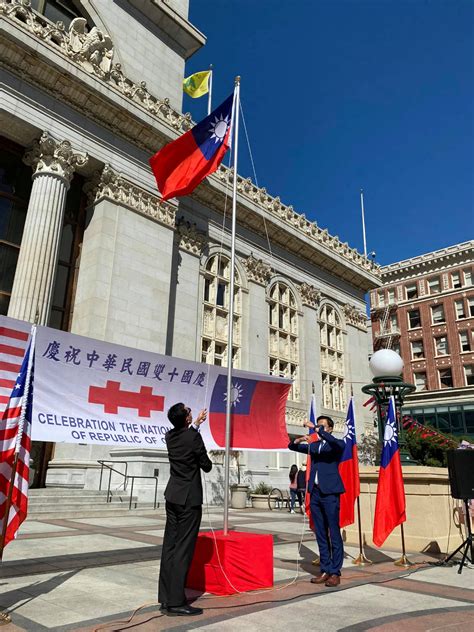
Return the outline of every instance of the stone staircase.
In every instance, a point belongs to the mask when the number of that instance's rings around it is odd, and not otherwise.
[[[130,494],[122,491],[113,491],[111,502],[107,503],[107,491],[102,491],[67,488],[45,488],[43,489],[30,489],[28,495],[28,519],[32,520],[51,519],[67,519],[93,517],[105,517],[147,514],[154,511],[152,503],[138,502],[137,497],[133,495],[131,509],[129,509]]]

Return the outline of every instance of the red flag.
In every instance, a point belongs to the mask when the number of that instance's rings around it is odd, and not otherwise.
[[[250,379],[234,373],[232,380],[232,419],[230,443],[232,449],[280,449],[288,446],[288,436],[286,428],[285,415],[287,397],[291,386],[290,382],[272,381],[270,377],[266,379]],[[223,373],[217,377],[212,393],[209,409],[209,427],[214,440],[220,448],[225,446],[226,424],[227,388],[227,374]]]
[[[382,452],[377,490],[373,533],[373,543],[380,548],[394,528],[406,520],[406,509],[405,496],[398,441],[398,433],[394,399],[392,395],[389,404],[384,435],[384,444]]]
[[[206,177],[216,171],[224,156],[229,146],[233,109],[234,95],[232,94],[215,110],[193,128],[174,141],[166,145],[151,158],[149,162],[156,179],[159,191],[161,192],[163,201],[176,196],[182,196],[190,194]]]
[[[340,528],[353,524],[355,520],[354,513],[354,504],[356,499],[360,494],[360,486],[357,445],[355,431],[355,416],[354,411],[353,398],[351,397],[346,418],[344,436],[345,449],[339,467],[339,471],[344,485],[345,491],[340,498]]]
[[[311,399],[309,415],[309,420],[313,426],[309,428],[308,434],[309,436],[308,444],[314,443],[319,441],[319,436],[315,431],[317,421],[316,404],[316,400],[313,392]],[[310,508],[310,495],[308,492],[308,484],[311,472],[311,466],[312,462],[310,453],[308,452],[306,468],[306,482],[305,505],[305,512],[308,517],[310,529],[315,530]]]
[[[0,551],[16,537],[19,527],[26,517],[28,500],[29,466],[31,443],[31,398],[32,394],[31,383],[33,344],[32,342],[26,352],[22,364],[0,423],[0,535],[6,522],[5,541],[0,542]],[[7,501],[11,490],[11,502]],[[13,489],[10,488],[13,479]]]

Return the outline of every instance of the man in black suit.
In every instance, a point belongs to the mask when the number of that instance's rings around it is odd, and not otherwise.
[[[310,509],[315,528],[320,557],[320,575],[312,578],[311,582],[317,584],[324,584],[328,587],[335,587],[339,585],[344,552],[339,523],[340,495],[345,491],[338,469],[345,445],[343,441],[332,436],[334,425],[333,420],[325,415],[317,418],[316,432],[319,436],[319,440],[304,446],[300,444],[310,440],[311,436],[307,435],[298,438],[289,444],[289,449],[298,452],[311,455],[311,468],[308,483],[308,491],[310,495]]]
[[[207,410],[201,411],[193,423],[191,409],[179,402],[168,410],[168,419],[174,427],[165,436],[170,466],[170,477],[165,491],[166,509],[167,517],[161,559],[158,600],[161,604],[161,610],[171,616],[185,616],[202,614],[202,609],[187,604],[184,591],[187,574],[192,560],[201,520],[203,496],[200,470],[211,472],[212,464],[209,458],[202,438],[198,430],[200,425],[206,420]]]

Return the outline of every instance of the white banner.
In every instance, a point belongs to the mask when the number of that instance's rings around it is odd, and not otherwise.
[[[208,421],[201,426],[201,433],[208,449],[224,449],[226,390],[226,368],[166,356],[104,342],[40,326],[37,333],[34,374],[32,429],[32,440],[135,447],[165,448],[164,436],[171,426],[167,418],[167,410],[175,403],[182,402],[191,408],[194,418],[204,407],[209,410]],[[232,424],[231,447],[235,449],[285,449],[288,441],[285,420],[285,404],[291,382],[280,378],[233,370],[232,389]]]

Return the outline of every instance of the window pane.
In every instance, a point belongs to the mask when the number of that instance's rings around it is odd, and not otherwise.
[[[453,386],[452,373],[451,369],[450,368],[448,369],[444,369],[439,371],[440,380],[440,384],[441,388],[449,388]]]
[[[14,278],[19,251],[16,247],[0,244],[0,291],[10,293],[13,285]]]
[[[444,322],[445,320],[444,309],[443,305],[437,305],[439,306],[434,306],[431,308],[432,314],[432,322],[435,323]]]
[[[457,319],[465,318],[465,313],[464,300],[458,300],[453,304],[455,304],[455,308],[456,316]]]
[[[428,281],[428,286],[430,295],[431,294],[435,294],[440,292],[440,278],[438,277],[434,277]]]
[[[411,284],[406,286],[406,295],[407,299],[410,299],[417,298],[418,294],[416,282],[415,284]]]
[[[0,294],[0,314],[3,315],[7,315],[9,303],[10,301],[10,296],[6,294]]]
[[[449,354],[448,341],[446,336],[442,336],[442,337],[435,338],[436,348],[437,355],[445,355]]]
[[[408,312],[409,320],[409,327],[412,328],[420,327],[421,325],[420,311],[418,309],[416,310],[412,310]]]

